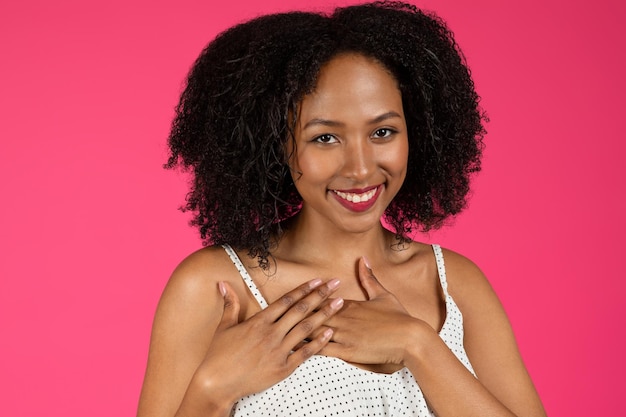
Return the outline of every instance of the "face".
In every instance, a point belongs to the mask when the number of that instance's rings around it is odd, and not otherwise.
[[[357,54],[344,54],[334,58],[321,68],[315,90],[304,98],[300,104],[295,131],[295,144],[290,145],[290,166],[295,185],[304,201],[300,217],[307,220],[331,225],[347,231],[363,232],[371,228],[380,226],[380,218],[400,188],[406,176],[408,152],[408,140],[400,90],[394,77],[377,61]]]

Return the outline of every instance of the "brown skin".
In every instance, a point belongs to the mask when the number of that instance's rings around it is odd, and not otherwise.
[[[315,92],[303,99],[296,129],[294,155],[290,162],[296,186],[304,199],[302,212],[295,217],[271,254],[276,261],[270,277],[240,250],[238,254],[271,307],[262,312],[222,248],[207,248],[193,254],[178,267],[164,291],[155,319],[147,371],[137,416],[227,416],[236,399],[267,388],[288,376],[303,360],[316,353],[338,357],[364,369],[388,373],[405,366],[414,374],[429,404],[439,416],[545,416],[542,405],[523,364],[506,315],[484,276],[472,262],[453,252],[444,251],[449,289],[464,316],[465,348],[479,379],[475,379],[437,336],[445,318],[445,306],[431,246],[414,242],[399,248],[393,235],[383,228],[379,218],[403,182],[406,171],[408,144],[400,93],[392,76],[376,61],[357,55],[340,55],[322,68]],[[336,191],[363,190],[373,186],[382,187],[373,205],[364,212],[351,211],[339,202]],[[309,283],[313,277],[324,281],[312,290]],[[335,277],[341,278],[341,285],[333,289]],[[306,345],[299,342],[308,336],[312,341]],[[372,269],[365,267],[364,255]]]
[[[156,314],[151,343],[149,361],[138,414],[151,416],[226,415],[237,398],[266,388],[287,377],[298,365],[321,349],[327,343],[332,332],[317,335],[310,343],[300,347],[293,354],[289,353],[342,306],[342,300],[337,297],[332,305],[327,299],[336,289],[337,281],[304,282],[282,296],[266,310],[251,314],[253,299],[243,296],[246,290],[237,272],[231,273],[233,267],[222,248],[208,248],[191,255],[175,271],[163,294]],[[209,275],[224,273],[221,281],[210,279]],[[236,325],[243,318],[247,319]]]

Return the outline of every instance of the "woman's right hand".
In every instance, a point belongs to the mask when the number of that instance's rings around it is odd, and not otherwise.
[[[339,298],[327,301],[328,297],[338,288],[339,281],[335,279],[323,284],[321,280],[317,279],[308,282],[287,293],[260,312],[240,323],[238,319],[240,304],[235,292],[225,281],[218,284],[224,301],[223,314],[204,359],[193,376],[177,416],[204,414],[227,415],[238,398],[267,389],[287,377],[304,361],[321,350],[329,341],[332,335],[331,328],[319,333],[320,326],[343,306],[343,300]],[[303,342],[312,334],[319,334],[309,341]]]

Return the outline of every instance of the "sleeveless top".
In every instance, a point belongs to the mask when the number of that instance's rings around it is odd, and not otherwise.
[[[391,374],[376,373],[356,367],[338,358],[314,355],[301,364],[290,376],[264,391],[241,398],[234,406],[230,417],[259,416],[404,416],[435,416],[429,408],[418,383],[406,367]],[[463,345],[463,325],[462,314],[448,292],[443,255],[439,245],[432,245],[437,265],[439,277],[445,299],[446,316],[439,334],[441,338],[464,366],[475,375]],[[268,304],[261,294],[235,252],[230,246],[224,244],[224,248],[262,309],[266,308]]]

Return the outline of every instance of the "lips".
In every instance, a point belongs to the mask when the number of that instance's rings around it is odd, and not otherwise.
[[[341,205],[352,211],[359,212],[365,211],[374,205],[382,189],[382,185],[378,185],[362,189],[348,190],[331,190],[333,195]]]

